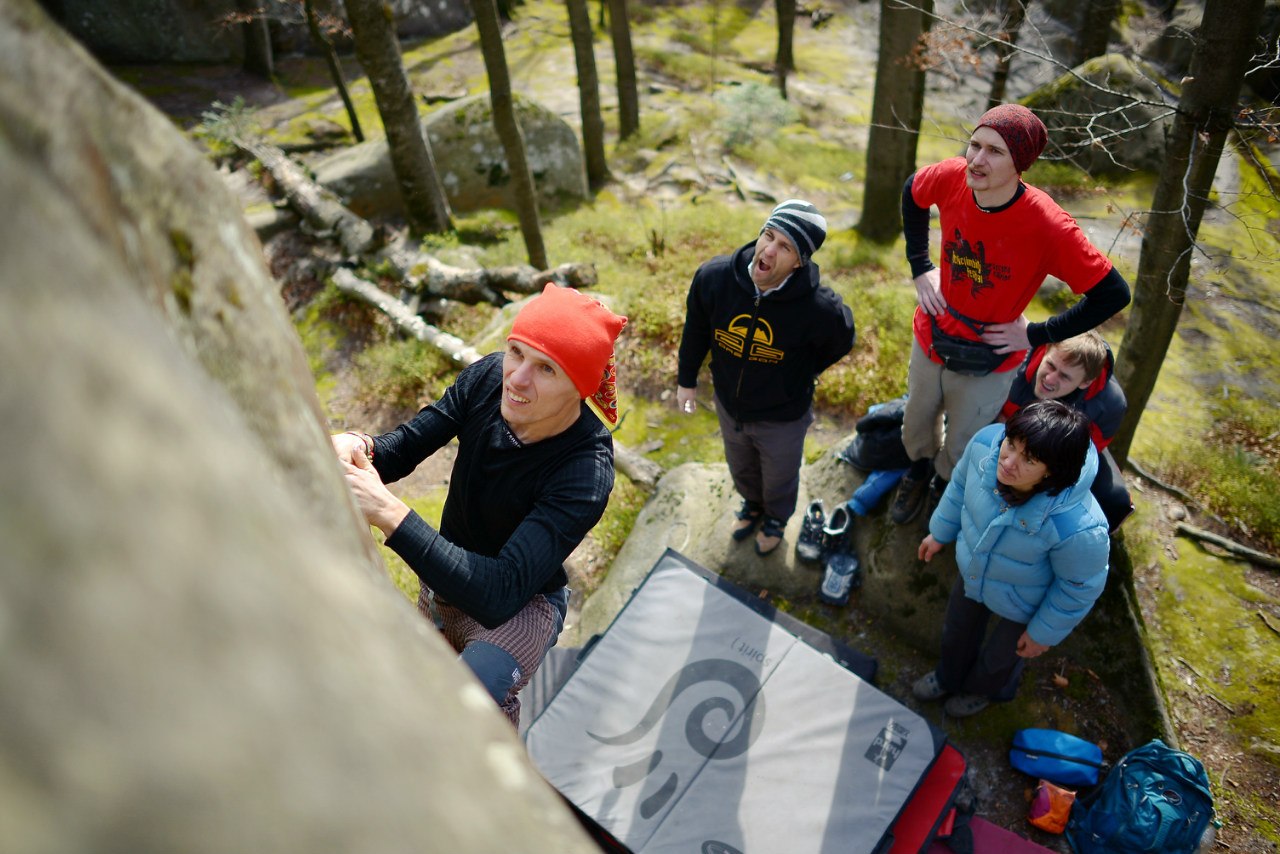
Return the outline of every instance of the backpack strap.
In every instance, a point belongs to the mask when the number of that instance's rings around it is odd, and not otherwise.
[[[1169,834],[1183,819],[1179,809],[1162,797],[1150,798],[1150,803],[1158,811],[1160,818],[1155,837],[1147,850],[1156,851],[1164,850]]]

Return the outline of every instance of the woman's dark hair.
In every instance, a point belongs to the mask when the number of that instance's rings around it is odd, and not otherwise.
[[[1058,401],[1035,401],[1024,407],[1006,422],[1006,438],[1024,443],[1026,454],[1047,465],[1048,473],[1032,492],[1044,491],[1053,496],[1068,488],[1078,480],[1086,459],[1090,442],[1089,421],[1084,414]]]

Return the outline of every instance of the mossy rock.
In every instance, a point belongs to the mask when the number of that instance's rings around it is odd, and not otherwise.
[[[515,203],[505,152],[494,129],[488,94],[464,98],[435,112],[423,122],[431,144],[436,169],[454,212],[469,212],[494,208],[514,209]],[[530,99],[515,96],[515,110],[523,136],[527,159],[540,201],[554,205],[587,198],[588,192],[581,149],[575,130],[561,118]],[[316,180],[340,196],[355,213],[367,217],[397,215],[404,212],[384,138],[356,145],[315,164]]]
[[[1166,130],[1172,121],[1176,97],[1157,85],[1158,71],[1120,55],[1108,54],[1088,61],[1072,72],[1033,92],[1022,102],[1040,116],[1049,130],[1049,146],[1045,154],[1067,159],[1095,176],[1126,176],[1136,171],[1158,172],[1164,159]],[[1151,106],[1166,102],[1170,107]]]

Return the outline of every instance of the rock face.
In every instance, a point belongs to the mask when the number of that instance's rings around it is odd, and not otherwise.
[[[1124,175],[1136,170],[1158,172],[1164,157],[1166,128],[1171,124],[1177,97],[1164,92],[1156,83],[1158,73],[1118,54],[1108,54],[1091,60],[1027,97],[1023,102],[1043,119],[1049,130],[1049,153],[1065,156],[1078,166],[1095,175]],[[1168,107],[1154,107],[1144,103],[1134,103],[1134,99],[1151,103],[1167,103]]]
[[[453,210],[467,212],[490,208],[514,208],[514,201],[505,154],[494,129],[488,94],[464,98],[435,112],[424,121],[436,167]],[[582,151],[575,131],[564,120],[528,99],[516,96],[516,114],[523,133],[526,155],[540,199],[553,203],[587,198],[588,192]],[[353,211],[364,217],[394,215],[403,211],[385,140],[374,140],[351,147],[314,165],[317,180],[340,196]]]
[[[305,360],[252,234],[213,169],[164,117],[114,81],[28,0],[0,0],[0,195],[15,213],[0,232],[0,436],[10,453],[0,478],[0,532],[7,549],[0,585],[0,850],[30,853],[113,850],[141,852],[491,851],[584,852],[595,850],[529,764],[511,728],[439,637],[389,584],[335,466]]]
[[[43,4],[54,12],[62,26],[105,62],[144,63],[240,62],[243,54],[243,41],[239,28],[222,26],[221,21],[238,10],[236,0],[115,0],[109,4],[96,0],[57,0]],[[466,0],[388,0],[401,37],[424,37],[448,34],[469,25],[473,20]],[[300,4],[290,4],[275,0],[250,4],[254,8],[265,8],[273,18],[270,29],[273,47],[277,52],[311,51],[310,37],[299,13]],[[317,11],[332,9],[338,16],[344,15],[341,0],[316,0]]]

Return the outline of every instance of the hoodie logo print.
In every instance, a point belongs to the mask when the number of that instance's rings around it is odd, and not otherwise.
[[[774,334],[771,325],[764,319],[757,319],[750,346],[746,346],[748,331],[751,327],[752,316],[746,312],[733,318],[726,329],[717,328],[713,330],[713,337],[719,346],[740,359],[745,353],[749,361],[773,364],[781,362],[785,355],[784,351],[773,347]]]

